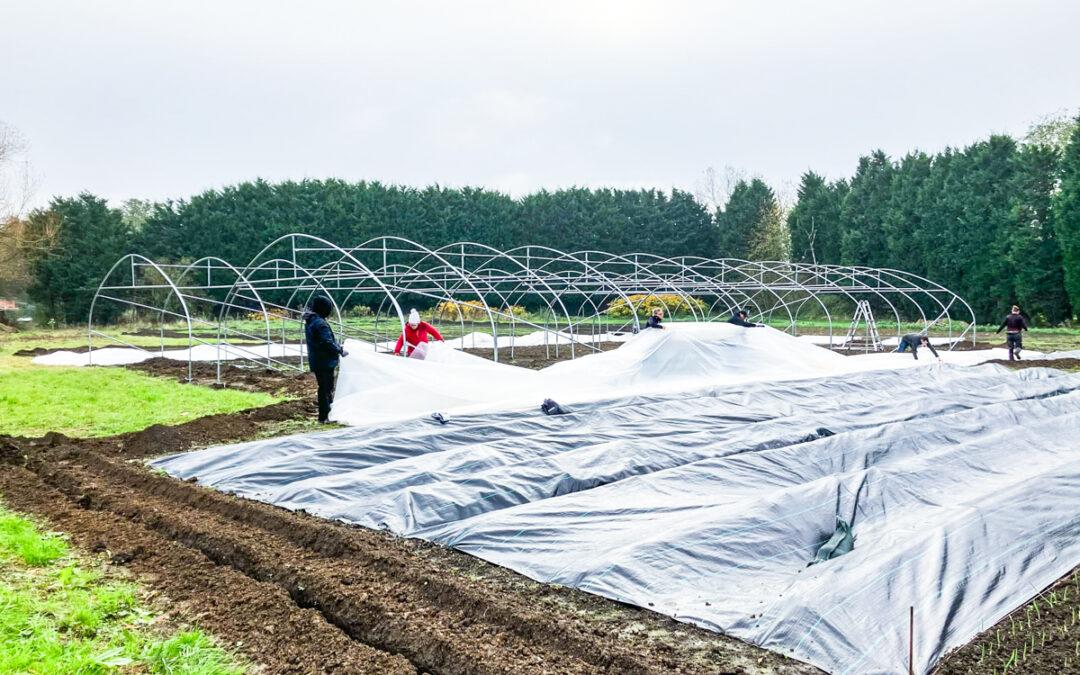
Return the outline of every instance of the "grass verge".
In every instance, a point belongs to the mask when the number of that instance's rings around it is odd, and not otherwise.
[[[246,667],[237,657],[216,645],[210,637],[197,630],[186,630],[170,636],[157,635],[154,615],[139,603],[138,588],[129,582],[110,579],[89,561],[80,560],[61,536],[40,531],[33,523],[0,506],[0,638],[0,673],[104,673],[118,671],[178,674],[229,675],[245,673]]]
[[[228,390],[217,390],[183,384],[169,379],[153,377],[123,368],[70,368],[33,365],[29,357],[16,357],[11,354],[24,347],[40,345],[42,333],[0,335],[0,434],[38,436],[53,431],[76,437],[106,436],[140,430],[154,424],[174,425],[208,415],[232,412],[271,404],[280,400],[268,394]],[[58,339],[66,339],[71,331],[56,331]]]
[[[277,400],[268,394],[213,389],[183,384],[168,379],[152,377],[122,368],[59,368],[43,367],[7,372],[0,371],[0,434],[36,436],[53,431],[76,437],[105,436],[139,430],[154,424],[172,425],[210,415],[269,405]]]

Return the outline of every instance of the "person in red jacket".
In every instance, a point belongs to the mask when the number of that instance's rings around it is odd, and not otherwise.
[[[399,354],[407,342],[406,355],[411,355],[416,347],[421,344],[425,344],[429,341],[429,337],[439,341],[443,340],[441,334],[430,324],[421,320],[416,309],[410,309],[408,320],[403,332],[399,337],[393,353]]]

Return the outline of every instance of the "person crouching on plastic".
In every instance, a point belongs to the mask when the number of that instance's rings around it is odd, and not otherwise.
[[[664,317],[664,310],[661,308],[655,308],[648,320],[646,327],[648,328],[665,329],[661,324]]]
[[[319,423],[327,423],[334,394],[335,370],[339,364],[339,357],[344,357],[348,354],[335,339],[332,329],[326,320],[332,309],[331,301],[323,296],[316,296],[312,300],[307,311],[303,314],[306,344],[310,370],[315,374],[318,386],[317,397]]]
[[[900,340],[897,349],[894,353],[903,353],[910,347],[914,359],[918,361],[918,349],[921,347],[927,347],[938,361],[942,363],[942,359],[931,344],[928,337],[919,333],[905,334]]]
[[[443,341],[441,334],[430,324],[420,320],[418,311],[414,308],[410,310],[407,323],[395,346],[394,353],[396,355],[401,353],[403,347],[407,345],[406,355],[422,359],[426,357],[428,338],[433,338],[439,341]]]
[[[728,321],[728,323],[743,327],[759,327],[762,325],[747,321],[748,313],[746,310],[740,309],[734,313]]]

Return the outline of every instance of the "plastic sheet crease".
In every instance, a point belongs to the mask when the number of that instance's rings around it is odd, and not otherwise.
[[[215,448],[156,460],[152,464],[174,475],[279,506],[449,545],[541,581],[559,583],[664,613],[803,660],[835,673],[902,673],[907,669],[908,607],[915,607],[915,671],[925,673],[949,650],[967,641],[1080,563],[1080,376],[1040,368],[1013,373],[999,366],[934,367],[909,370],[859,372],[783,382],[729,382],[688,392],[648,392],[578,403],[569,415],[545,416],[537,408],[454,415],[446,426],[421,418]],[[807,567],[819,546],[833,533],[838,516],[851,524],[856,548],[841,557]]]

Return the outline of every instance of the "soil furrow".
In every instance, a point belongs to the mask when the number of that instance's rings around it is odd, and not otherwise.
[[[381,533],[351,528],[248,501],[151,473],[140,466],[132,466],[92,454],[78,459],[80,464],[95,471],[98,475],[150,497],[166,499],[168,504],[178,504],[241,524],[287,540],[294,545],[329,558],[347,557],[356,569],[362,569],[370,585],[402,585],[416,600],[470,617],[481,616],[537,646],[553,651],[571,653],[577,658],[602,669],[618,672],[645,672],[660,665],[603,640],[594,632],[584,632],[580,623],[553,621],[549,615],[538,613],[528,598],[507,594],[493,595],[490,590],[416,558],[408,544]],[[362,634],[363,641],[390,648]],[[677,668],[677,661],[665,665]]]
[[[259,581],[276,583],[302,606],[315,608],[329,621],[362,642],[382,650],[403,655],[421,669],[436,673],[489,674],[519,672],[522,664],[543,664],[547,671],[561,673],[593,673],[609,669],[530,641],[490,620],[502,613],[484,611],[493,607],[470,607],[464,612],[441,596],[432,602],[421,592],[425,585],[406,578],[393,579],[366,569],[363,563],[348,555],[334,560],[298,547],[269,531],[246,528],[223,517],[186,508],[170,500],[139,493],[121,482],[122,492],[101,473],[88,474],[85,468],[63,461],[42,472],[43,478],[85,508],[107,511],[129,519],[200,552],[218,564],[226,565]],[[632,663],[613,669],[619,672],[646,672],[651,669]]]
[[[195,621],[273,673],[359,673],[416,674],[416,669],[405,659],[350,639],[345,633],[325,620],[316,610],[300,608],[277,584],[261,582],[230,568],[218,565],[197,551],[169,539],[118,515],[87,510],[28,470],[9,466],[0,471],[0,489],[8,506],[45,517],[51,525],[71,534],[82,547],[110,555],[114,564],[126,564],[177,608],[178,619]]]

